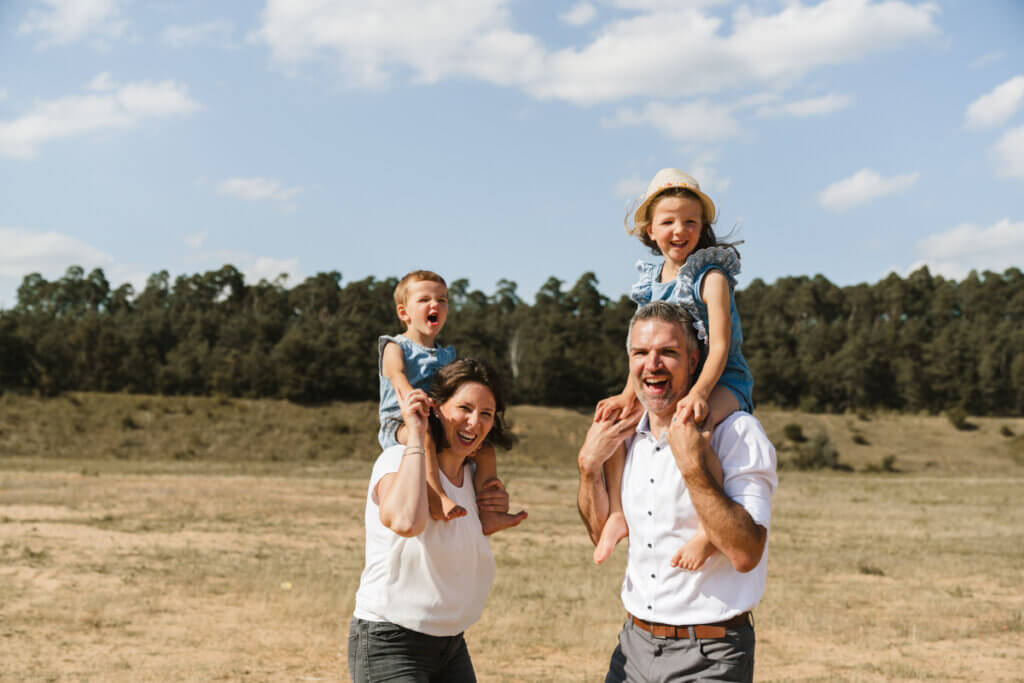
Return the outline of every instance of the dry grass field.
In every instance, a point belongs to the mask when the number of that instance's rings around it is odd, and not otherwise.
[[[362,562],[362,513],[374,443],[375,405],[300,407],[281,402],[79,394],[48,400],[0,396],[0,681],[345,681],[347,628]],[[808,437],[826,433],[848,471],[782,471],[769,542],[769,590],[756,613],[758,644],[756,678],[761,681],[1024,680],[1024,419],[972,419],[972,431],[956,431],[944,417],[872,415],[820,416],[764,409],[759,414],[787,461],[794,453],[783,437],[786,424],[799,424]],[[498,572],[483,619],[467,635],[480,681],[601,681],[623,614],[618,598],[625,548],[604,567],[593,567],[590,548],[575,510],[575,453],[589,418],[573,411],[518,407],[511,413],[523,442],[498,462],[515,504],[531,512],[523,526],[492,537]]]

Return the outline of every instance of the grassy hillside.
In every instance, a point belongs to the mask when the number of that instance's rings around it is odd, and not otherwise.
[[[105,468],[206,470],[212,467],[255,472],[330,468],[348,471],[372,461],[379,451],[376,441],[377,419],[375,403],[338,403],[309,407],[283,401],[193,397],[161,397],[118,394],[73,393],[49,400],[6,394],[0,398],[0,455],[7,463],[27,459],[39,467],[55,466],[58,462],[83,460]],[[1024,418],[969,418],[968,430],[957,430],[945,417],[889,414],[815,415],[764,407],[757,412],[785,464],[823,435],[837,452],[839,463],[856,471],[892,470],[941,474],[1011,472],[1024,462]],[[573,471],[576,453],[591,419],[588,412],[530,406],[514,406],[508,413],[521,442],[510,452],[499,455],[505,466]],[[785,437],[794,430],[788,425],[798,425],[806,441],[799,444]]]

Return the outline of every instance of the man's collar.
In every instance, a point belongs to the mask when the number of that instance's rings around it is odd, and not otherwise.
[[[636,432],[637,434],[655,442],[655,446],[661,446],[667,443],[668,430],[665,430],[660,437],[656,439],[650,430],[650,424],[649,413],[646,409],[636,428]]]

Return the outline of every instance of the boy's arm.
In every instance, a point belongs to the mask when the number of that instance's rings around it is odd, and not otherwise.
[[[413,389],[405,374],[405,366],[404,357],[400,346],[394,342],[386,344],[382,354],[382,375],[390,381],[396,392],[400,401],[404,401]]]

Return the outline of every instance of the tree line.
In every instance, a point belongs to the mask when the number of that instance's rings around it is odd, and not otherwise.
[[[285,279],[248,284],[237,269],[228,264],[218,270],[171,278],[165,270],[150,276],[141,293],[127,283],[113,289],[102,271],[70,266],[63,277],[50,281],[35,273],[23,278],[14,308],[0,311],[0,389],[54,395],[68,390],[283,398],[306,403],[340,400],[374,400],[378,397],[377,336],[401,331],[392,303],[395,278],[343,281],[340,272],[319,273],[288,289]],[[735,294],[744,330],[744,352],[755,378],[754,401],[816,411],[887,409],[936,412],[959,407],[974,415],[1024,415],[1024,276],[1020,269],[970,274],[959,282],[932,275],[923,267],[905,278],[892,274],[877,283],[838,287],[820,275],[781,278],[771,285],[757,279]],[[614,301],[599,292],[596,275],[587,271],[572,285],[550,277],[529,304],[518,295],[516,283],[502,279],[490,295],[459,279],[449,283],[451,314],[439,342],[455,346],[460,356],[481,358],[498,367],[513,403],[587,407],[621,389],[626,378],[625,331],[635,306],[625,295]]]

